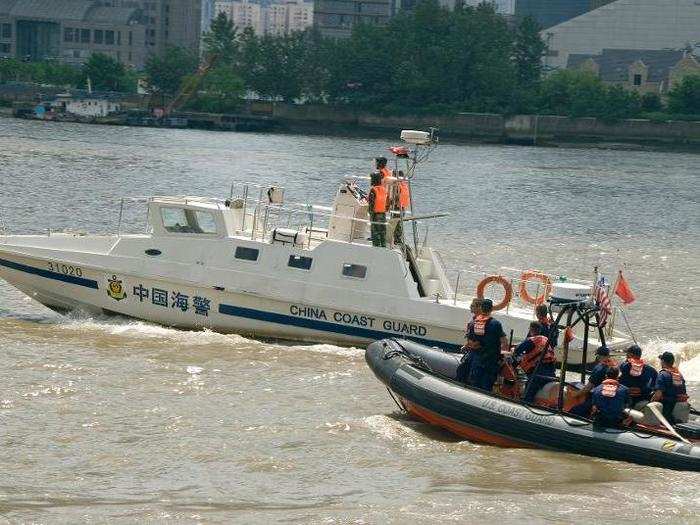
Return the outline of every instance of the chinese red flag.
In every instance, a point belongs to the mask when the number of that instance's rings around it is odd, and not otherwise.
[[[624,304],[630,304],[635,301],[636,298],[630,287],[620,271],[619,276],[614,292],[621,299]]]

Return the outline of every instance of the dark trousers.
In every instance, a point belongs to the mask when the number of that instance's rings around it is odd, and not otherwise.
[[[370,220],[372,221],[371,228],[371,237],[373,246],[380,247],[386,247],[386,213],[370,213]],[[375,224],[375,222],[382,223],[384,224]]]
[[[467,385],[475,387],[490,392],[493,388],[493,386],[497,378],[498,371],[498,367],[489,366],[485,366],[477,362],[472,362],[470,367],[469,374],[467,381]]]

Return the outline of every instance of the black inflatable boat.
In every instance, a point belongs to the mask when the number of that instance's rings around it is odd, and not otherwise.
[[[678,470],[700,471],[700,440],[691,438],[684,441],[668,432],[634,428],[627,429],[601,427],[587,419],[565,414],[553,409],[537,407],[465,386],[455,381],[455,375],[460,356],[405,340],[385,339],[370,344],[366,351],[366,361],[375,374],[387,387],[406,411],[421,420],[441,427],[470,440],[506,447],[542,448]]]

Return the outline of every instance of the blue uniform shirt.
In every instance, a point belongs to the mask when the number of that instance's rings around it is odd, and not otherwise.
[[[685,395],[686,393],[685,380],[679,373],[681,385],[674,385],[673,377],[670,371],[665,369],[662,369],[657,376],[654,389],[662,391],[664,404],[669,403],[675,403],[679,395]]]
[[[612,383],[601,383],[592,390],[592,403],[597,409],[598,415],[604,423],[613,424],[622,420],[623,416],[623,411],[627,403],[629,392],[628,388],[616,382]]]
[[[620,375],[619,382],[631,389],[639,389],[639,394],[630,392],[630,396],[636,398],[649,398],[653,391],[657,377],[657,371],[648,364],[644,364],[641,373],[636,376],[631,374],[632,364],[628,359],[620,365]]]
[[[473,366],[478,366],[486,368],[497,368],[498,362],[500,355],[500,340],[505,334],[501,323],[490,317],[484,326],[484,334],[476,334],[477,319],[469,328],[468,339],[480,343],[480,348],[474,351]]]
[[[605,379],[607,371],[609,364],[604,361],[596,364],[592,371],[590,375],[589,380],[593,385],[595,387],[599,386]]]

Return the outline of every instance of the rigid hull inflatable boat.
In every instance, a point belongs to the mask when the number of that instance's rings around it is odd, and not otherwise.
[[[0,231],[0,277],[41,303],[57,311],[82,310],[93,314],[112,313],[181,328],[210,330],[263,337],[361,346],[385,337],[400,337],[456,350],[464,343],[464,331],[473,294],[460,292],[474,289],[482,297],[493,283],[503,287],[506,293],[493,315],[514,331],[515,341],[526,335],[535,304],[552,295],[591,294],[592,282],[564,280],[540,272],[516,272],[512,277],[448,269],[418,229],[418,223],[442,214],[417,214],[413,200],[410,209],[395,213],[390,222],[390,230],[403,223],[402,234],[386,247],[373,246],[369,239],[368,203],[361,187],[367,177],[344,178],[330,207],[288,202],[281,186],[233,183],[226,199],[168,196],[121,200],[117,234],[99,235],[49,231],[44,235],[12,235]],[[430,133],[407,131],[401,136],[410,145],[393,148],[397,177],[388,184],[411,183],[418,164],[436,143]],[[625,347],[630,339],[610,324],[596,336],[613,349]],[[143,213],[132,206],[134,200],[147,211],[146,233],[124,233]],[[579,331],[569,351],[580,354],[582,335]]]
[[[441,427],[469,440],[503,447],[540,448],[679,470],[700,471],[700,440],[691,437],[685,441],[661,429],[629,429],[601,427],[584,418],[568,415],[557,410],[531,405],[465,386],[455,381],[455,373],[461,357],[405,340],[387,339],[370,344],[366,352],[366,360],[372,370],[406,412],[427,423]]]

